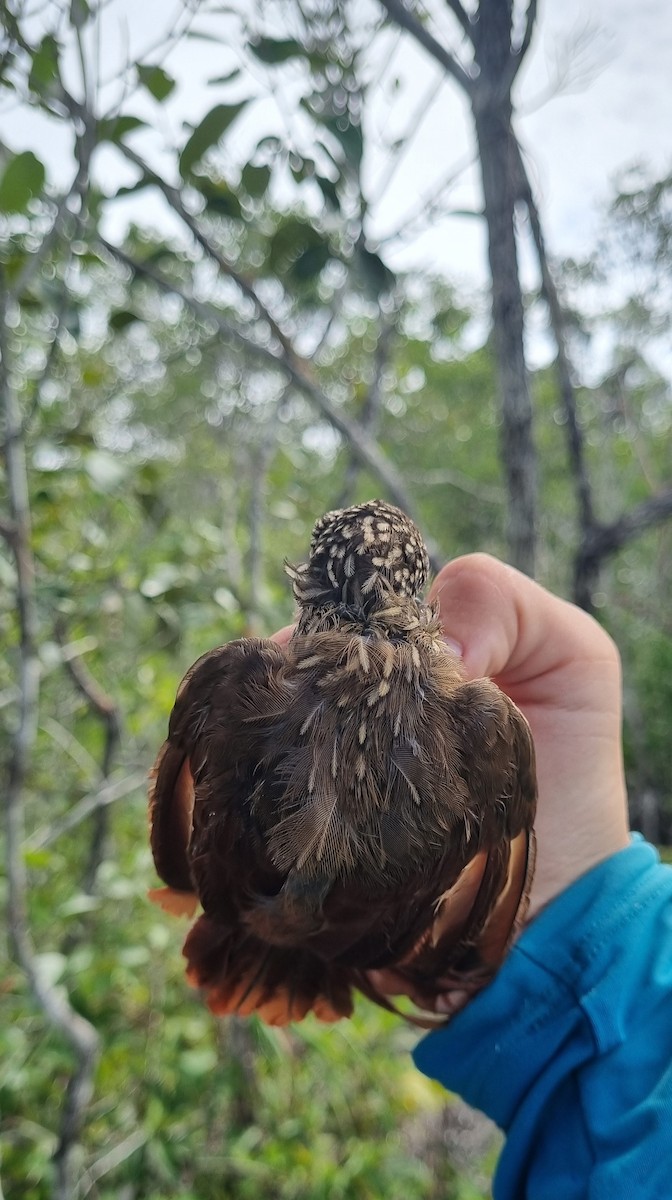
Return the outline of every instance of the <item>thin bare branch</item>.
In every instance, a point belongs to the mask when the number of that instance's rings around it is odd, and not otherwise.
[[[384,372],[389,362],[395,329],[395,315],[382,321],[373,357],[373,376],[363,403],[359,420],[361,425],[369,434],[376,436],[378,429],[383,396],[382,383]],[[340,493],[332,507],[340,508],[351,502],[361,470],[361,464],[354,455],[350,446],[348,460]]]
[[[257,444],[250,450],[250,492],[247,510],[248,543],[247,560],[247,632],[258,636],[263,626],[264,568],[263,535],[267,509],[268,472],[274,455],[278,406],[275,408],[273,417],[265,423],[259,434]]]
[[[445,76],[438,72],[407,119],[405,133],[395,140],[393,153],[389,155],[387,167],[377,183],[376,195],[369,195],[368,206],[369,210],[379,203],[383,199],[392,180],[404,159],[405,155],[413,144],[413,140],[417,133],[422,123],[428,116],[445,83]]]
[[[384,483],[392,500],[412,516],[414,507],[401,477],[373,439],[334,404],[315,383],[311,367],[296,351],[289,337],[281,328],[255,291],[204,233],[196,219],[185,207],[180,192],[153,173],[144,160],[127,146],[119,145],[126,157],[155,182],[205,252],[224,274],[234,281],[243,295],[253,303],[257,317],[264,321],[279,345],[279,353],[247,338],[221,316],[214,307],[197,300],[144,265],[136,262],[118,248],[99,237],[99,242],[106,250],[136,273],[150,279],[163,290],[180,296],[196,312],[210,321],[214,321],[222,333],[241,344],[258,359],[281,370],[329,421],[353,448],[353,453]],[[63,98],[73,117],[77,117],[87,129],[92,118],[83,106],[63,89]],[[440,560],[436,548],[428,544],[428,550],[436,566]]]
[[[482,503],[502,508],[505,503],[505,492],[500,488],[476,482],[463,473],[453,468],[438,468],[424,471],[416,477],[427,487],[447,486],[474,498]]]
[[[101,776],[105,780],[110,774],[113,756],[121,734],[120,714],[116,702],[108,696],[93,677],[80,656],[62,653],[63,666],[80,693],[101,720],[105,728],[105,747],[101,765]],[[62,651],[69,645],[63,620],[58,620],[55,624],[56,639]]]
[[[414,235],[420,223],[439,216],[448,215],[439,208],[439,201],[445,197],[445,193],[455,185],[466,170],[473,166],[476,160],[475,154],[469,154],[452,167],[449,172],[434,185],[429,193],[421,199],[419,204],[415,205],[411,213],[404,216],[393,230],[377,238],[378,245],[382,246],[399,239]]]
[[[520,44],[516,49],[512,50],[512,56],[510,72],[508,78],[508,88],[510,89],[528,51],[535,28],[538,8],[538,0],[529,0],[526,15],[524,31]]]
[[[585,442],[579,420],[565,333],[565,316],[547,256],[540,218],[519,145],[512,139],[515,163],[519,178],[520,195],[526,204],[541,274],[541,292],[547,306],[557,350],[555,363],[561,400],[566,420],[569,456],[577,497],[579,521],[579,547],[575,561],[574,598],[581,607],[592,610],[592,591],[604,560],[616,553],[627,543],[645,531],[667,520],[672,514],[672,487],[652,496],[610,523],[599,522],[596,517],[592,489],[585,452]]]
[[[444,0],[448,7],[456,18],[467,38],[471,41],[473,34],[473,28],[472,23],[468,14],[463,7],[460,0]]]
[[[136,1130],[114,1147],[92,1163],[85,1172],[82,1183],[81,1195],[83,1200],[94,1188],[97,1182],[111,1171],[116,1169],[146,1144],[150,1136],[147,1132]]]
[[[672,517],[672,485],[636,505],[632,510],[623,514],[613,522],[596,527],[588,541],[585,550],[586,555],[602,560],[620,550],[630,541],[644,532],[661,524]]]
[[[14,301],[21,298],[46,261],[51,251],[56,244],[60,235],[63,223],[68,214],[68,203],[75,192],[79,170],[71,186],[55,203],[55,210],[52,223],[42,240],[41,244],[28,256],[12,287],[8,291],[8,300]]]
[[[101,721],[104,732],[104,741],[100,769],[100,778],[103,785],[107,782],[111,772],[115,753],[121,737],[121,720],[118,706],[103,690],[93,677],[81,658],[74,656],[63,656],[63,665],[78,691]],[[109,828],[109,806],[100,804],[96,809],[87,862],[82,885],[85,893],[94,892],[97,873],[103,856]],[[64,622],[58,619],[55,624],[56,639],[62,649],[67,641]]]
[[[374,474],[385,487],[391,500],[411,516],[417,510],[401,476],[377,443],[358,422],[354,421],[328,397],[315,381],[309,364],[298,356],[281,351],[276,353],[264,345],[255,342],[239,330],[212,305],[199,300],[175,283],[162,276],[153,268],[137,261],[100,236],[97,241],[110,255],[129,269],[139,278],[144,277],[165,293],[179,296],[187,306],[202,319],[215,325],[226,338],[236,343],[260,363],[282,373],[312,405],[342,436],[360,462]],[[428,549],[434,565],[438,568],[442,561],[438,548],[428,542]]]
[[[69,833],[101,808],[106,807],[127,796],[137,790],[144,790],[147,782],[146,772],[135,772],[117,781],[109,782],[83,798],[70,808],[66,814],[58,821],[37,831],[25,840],[24,848],[32,850],[47,849],[65,835]]]
[[[252,302],[257,317],[266,323],[271,333],[278,341],[287,354],[292,356],[296,353],[287,334],[284,332],[250,283],[237,271],[233,265],[209,239],[200,227],[196,218],[185,207],[180,191],[155,174],[139,155],[125,144],[120,143],[119,148],[126,158],[139,168],[148,179],[162,192],[169,204],[190,231],[196,241],[224,275],[230,278],[236,285],[244,296]]]
[[[526,205],[540,270],[541,282],[541,293],[547,307],[557,351],[555,364],[561,401],[566,420],[569,458],[577,496],[578,512],[582,537],[586,537],[596,522],[590,480],[586,461],[584,439],[578,416],[576,399],[565,333],[565,320],[562,306],[548,260],[540,217],[519,144],[512,136],[512,150],[519,177],[520,194]]]
[[[573,598],[576,604],[590,612],[594,609],[593,593],[603,563],[629,542],[644,532],[657,526],[672,517],[672,485],[657,494],[648,498],[609,524],[595,524],[583,541],[576,556]]]
[[[468,72],[450,52],[445,49],[421,23],[414,14],[407,9],[401,0],[380,0],[381,4],[395,24],[407,30],[453,78],[470,97],[474,94],[474,82]]]
[[[37,729],[40,678],[37,650],[38,625],[35,598],[35,571],[32,551],[28,479],[22,429],[22,414],[9,370],[7,328],[7,292],[0,277],[0,402],[5,412],[6,432],[5,459],[10,522],[16,527],[13,545],[16,570],[16,604],[19,633],[19,714],[11,745],[8,778],[5,794],[9,940],[14,957],[24,973],[35,1001],[50,1024],[69,1042],[77,1063],[68,1083],[62,1112],[59,1142],[55,1155],[56,1177],[54,1193],[56,1200],[69,1200],[76,1195],[75,1160],[83,1123],[93,1089],[93,1074],[100,1044],[95,1028],[73,1008],[65,991],[52,985],[41,970],[33,942],[28,913],[28,880],[23,851],[25,836],[25,791]]]

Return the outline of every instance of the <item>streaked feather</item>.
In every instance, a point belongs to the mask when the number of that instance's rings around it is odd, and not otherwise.
[[[353,987],[389,1007],[364,974],[367,969],[394,966],[420,994],[428,997],[456,981],[478,987],[492,974],[528,879],[528,834],[533,824],[536,794],[533,749],[526,721],[490,680],[464,682],[458,661],[442,646],[436,613],[416,597],[426,575],[426,554],[414,526],[399,511],[375,501],[363,509],[329,515],[316,525],[309,564],[288,570],[300,607],[299,626],[287,646],[256,638],[241,639],[203,655],[182,680],[169,725],[169,736],[156,761],[150,795],[151,842],[157,870],[169,888],[156,891],[156,901],[171,909],[187,909],[196,896],[204,909],[184,944],[190,982],[205,989],[211,1009],[219,1013],[255,1011],[272,1023],[298,1019],[310,1010],[328,1021],[351,1012]]]

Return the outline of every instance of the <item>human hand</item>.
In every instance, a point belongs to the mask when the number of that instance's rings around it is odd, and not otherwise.
[[[539,797],[536,825],[537,862],[527,919],[592,866],[628,844],[627,806],[621,747],[621,681],[619,653],[608,634],[585,612],[556,597],[514,569],[485,554],[473,554],[450,562],[439,574],[428,597],[439,601],[445,637],[459,647],[468,678],[490,676],[523,711],[531,727],[536,751]]]

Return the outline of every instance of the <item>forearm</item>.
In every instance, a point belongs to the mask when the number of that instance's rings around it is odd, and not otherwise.
[[[641,1196],[651,1200],[670,1195],[672,1172],[672,870],[661,866],[653,849],[640,841],[591,870],[539,915],[519,940],[493,983],[443,1029],[420,1042],[415,1054],[417,1066],[493,1118],[508,1136],[493,1189],[496,1200],[578,1200],[579,1196],[615,1200]]]

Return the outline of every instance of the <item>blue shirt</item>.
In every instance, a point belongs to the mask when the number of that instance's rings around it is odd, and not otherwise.
[[[539,914],[515,944],[493,982],[444,1027],[421,1041],[413,1055],[418,1068],[490,1116],[507,1135],[494,1181],[494,1200],[670,1200],[672,1196],[672,868],[661,865],[655,849],[636,836],[631,845],[588,872]]]

